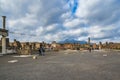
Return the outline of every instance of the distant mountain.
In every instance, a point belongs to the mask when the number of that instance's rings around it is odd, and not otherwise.
[[[88,43],[85,41],[81,41],[73,39],[67,39],[63,41],[62,41],[57,42],[63,44],[66,43],[75,43],[84,44]]]

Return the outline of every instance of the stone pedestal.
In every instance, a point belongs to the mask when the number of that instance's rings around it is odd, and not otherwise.
[[[2,54],[6,54],[7,53],[6,48],[6,37],[2,37]]]

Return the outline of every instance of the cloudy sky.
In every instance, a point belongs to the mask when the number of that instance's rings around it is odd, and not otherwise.
[[[7,16],[7,26],[6,26],[10,33],[9,32],[9,37],[11,41],[15,39],[19,40],[20,41],[38,41],[36,42],[43,41],[48,42],[55,41],[59,41],[67,39],[86,40],[87,40],[90,36],[93,42],[95,42],[104,41],[102,42],[111,41],[116,42],[120,42],[120,1],[118,0],[0,0],[0,13],[1,17],[3,15]],[[0,21],[0,26],[2,26],[2,18]]]

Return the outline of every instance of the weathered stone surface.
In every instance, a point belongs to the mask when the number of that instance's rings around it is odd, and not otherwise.
[[[43,58],[43,56],[37,56],[37,59],[33,59],[33,57],[20,58],[16,57],[12,57],[11,55],[5,56],[0,56],[0,80],[119,80],[120,78],[120,52],[113,51],[109,52],[103,51],[98,51],[90,52],[93,54],[91,54],[87,51],[77,51],[79,50],[73,51],[70,50],[65,52],[64,51],[54,52],[46,52],[46,54]],[[7,62],[11,60],[18,60],[18,62],[13,63],[9,63]],[[107,56],[103,56],[103,54],[107,54]],[[68,54],[70,53],[75,53],[73,54]]]

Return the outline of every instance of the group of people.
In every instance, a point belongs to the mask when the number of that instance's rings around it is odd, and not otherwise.
[[[43,46],[42,45],[41,43],[39,50],[39,55],[44,56],[45,56],[44,51],[45,53],[45,50]]]

